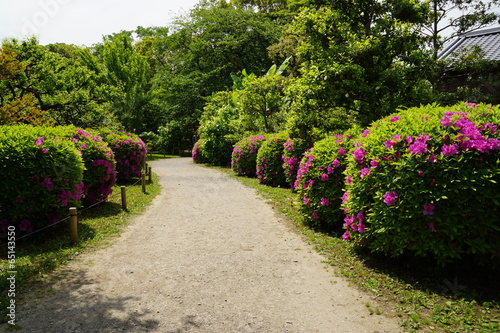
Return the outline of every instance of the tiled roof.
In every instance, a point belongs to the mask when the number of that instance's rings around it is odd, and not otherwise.
[[[480,46],[484,53],[484,59],[491,60],[500,60],[500,27],[492,28],[471,32],[458,37],[454,40],[439,53],[438,58],[443,58],[450,57],[451,54],[471,50],[473,46]]]

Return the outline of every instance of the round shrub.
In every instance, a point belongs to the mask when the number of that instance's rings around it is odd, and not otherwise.
[[[425,256],[431,256],[444,263],[469,255],[478,261],[498,262],[500,251],[499,191],[500,175],[500,144],[498,128],[500,121],[500,109],[483,105],[467,104],[447,108],[430,106],[404,111],[376,122],[356,143],[356,148],[350,153],[346,181],[347,193],[344,207],[348,215],[345,219],[346,232],[342,238],[356,241],[373,251],[386,253],[397,256],[405,252]]]
[[[283,167],[286,179],[287,182],[292,189],[295,189],[295,184],[297,177],[297,173],[301,159],[308,148],[308,146],[305,140],[298,138],[288,138],[284,144],[283,156],[282,157],[283,163],[282,167]]]
[[[80,151],[76,149],[74,144],[68,140],[53,138],[53,129],[44,127],[18,126],[0,126],[0,171],[2,178],[0,185],[0,226],[4,231],[10,225],[16,226],[20,232],[29,232],[60,220],[62,216],[67,216],[69,205],[78,207],[83,191],[83,176],[84,166]]]
[[[256,177],[256,172],[257,156],[258,150],[265,141],[266,139],[265,135],[259,134],[245,138],[236,143],[232,152],[232,156],[231,165],[232,169],[237,175],[251,177]]]
[[[138,136],[130,133],[106,131],[100,134],[100,135],[113,151],[115,156],[116,163],[117,179],[120,180],[127,180],[133,178],[141,178],[141,171],[144,164],[147,151],[145,144]]]
[[[287,183],[283,167],[283,161],[282,161],[284,145],[287,138],[285,134],[274,134],[269,137],[260,147],[257,154],[256,173],[259,183],[274,186],[286,186]]]
[[[83,175],[83,198],[85,202],[90,204],[106,200],[112,192],[113,185],[116,183],[116,163],[113,152],[106,142],[104,142],[102,138],[95,133],[79,129],[75,129],[71,128],[68,135],[72,135],[71,140],[81,152],[85,167]]]
[[[192,158],[194,163],[206,163],[207,161],[206,157],[204,155],[204,150],[205,142],[202,138],[195,143],[193,148],[192,151]]]
[[[295,185],[294,185],[299,196],[299,208],[306,222],[313,227],[327,231],[338,231],[342,230],[343,220],[344,215],[341,209],[344,181],[345,177],[343,173],[346,168],[346,157],[348,152],[352,147],[352,135],[357,130],[352,130],[344,134],[338,134],[321,140],[315,143],[313,147],[306,152],[300,163]]]

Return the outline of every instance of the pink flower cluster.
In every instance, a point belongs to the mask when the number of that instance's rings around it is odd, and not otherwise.
[[[365,212],[361,211],[356,215],[350,216],[346,216],[344,219],[344,225],[343,225],[346,230],[342,237],[343,241],[348,240],[351,238],[351,233],[352,231],[361,233],[366,232],[366,227],[364,223],[365,218],[364,213]]]

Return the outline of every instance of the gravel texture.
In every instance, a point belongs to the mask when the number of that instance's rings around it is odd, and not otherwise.
[[[163,187],[162,194],[156,197],[152,205],[141,215],[109,246],[95,252],[83,254],[58,274],[64,277],[51,286],[52,293],[40,298],[34,298],[17,309],[17,323],[22,326],[21,332],[51,333],[146,332],[354,332],[401,332],[398,321],[388,313],[381,315],[370,315],[365,304],[371,301],[371,297],[356,290],[322,264],[323,257],[315,252],[301,237],[289,229],[280,216],[255,192],[219,171],[193,164],[189,158],[177,158],[157,161],[151,164]]]

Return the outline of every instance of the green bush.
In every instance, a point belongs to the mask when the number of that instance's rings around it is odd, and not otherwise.
[[[306,152],[299,166],[295,187],[300,199],[299,203],[299,207],[305,221],[313,227],[326,231],[338,231],[342,230],[343,221],[344,215],[341,209],[342,198],[345,178],[344,173],[347,164],[346,159],[348,152],[352,147],[352,135],[358,133],[358,129],[353,129],[343,134],[339,134],[326,138],[315,143],[313,147]]]
[[[231,167],[236,174],[241,176],[254,177],[256,176],[256,170],[257,158],[258,150],[265,141],[266,139],[265,135],[259,134],[245,138],[236,143],[232,152]]]
[[[137,135],[121,132],[103,131],[100,135],[113,151],[115,156],[117,177],[118,180],[127,180],[133,178],[140,178],[147,151],[145,144]]]
[[[478,261],[498,262],[500,251],[499,191],[500,173],[500,142],[497,128],[500,121],[500,109],[483,105],[467,104],[446,108],[430,106],[403,111],[374,123],[368,135],[358,139],[357,146],[350,155],[346,179],[347,197],[344,207],[348,214],[345,220],[346,231],[343,238],[353,240],[367,247],[372,251],[386,253],[396,256],[406,252],[423,256],[433,256],[443,263],[469,255]]]
[[[274,186],[286,186],[287,183],[283,167],[283,163],[284,145],[287,139],[286,134],[275,134],[269,136],[267,140],[263,142],[257,153],[256,166],[256,172],[259,182],[259,183]]]
[[[0,221],[1,227],[4,231],[10,225],[16,226],[20,232],[30,232],[51,223],[57,222],[61,217],[67,215],[69,206],[79,206],[79,202],[83,193],[83,178],[84,166],[80,151],[77,150],[74,144],[68,140],[54,138],[54,129],[45,127],[13,126],[1,126],[0,131],[0,168],[2,177],[0,195]]]
[[[284,144],[283,158],[283,165],[282,165],[285,174],[286,180],[292,189],[295,189],[295,185],[297,178],[297,173],[299,169],[299,164],[304,154],[308,148],[307,142],[305,140],[298,138],[288,138]]]
[[[234,132],[230,124],[230,118],[231,112],[227,111],[223,108],[218,111],[217,115],[208,120],[204,120],[200,125],[199,131],[200,139],[204,139],[205,143],[203,148],[205,157],[210,164],[222,166],[229,165],[231,161],[231,155],[234,143],[237,141],[233,139]]]
[[[204,151],[205,142],[202,138],[195,143],[193,148],[192,151],[192,156],[193,162],[198,163],[206,163],[207,161],[206,156],[205,158]]]

